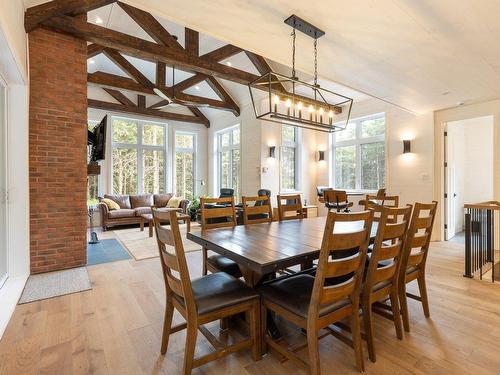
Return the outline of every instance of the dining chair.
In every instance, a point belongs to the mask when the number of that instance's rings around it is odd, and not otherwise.
[[[353,206],[353,202],[349,202],[347,192],[342,190],[327,189],[323,191],[325,206],[330,210],[335,210],[338,212],[344,211],[345,212],[349,212],[349,208]]]
[[[278,215],[279,221],[291,220],[296,219],[303,219],[303,210],[301,198],[300,194],[289,194],[287,195],[277,195],[278,209]],[[282,202],[285,201],[285,203]]]
[[[361,340],[359,308],[361,286],[367,249],[370,238],[373,212],[369,211],[354,213],[338,213],[332,211],[328,213],[315,276],[307,274],[299,274],[278,279],[263,285],[259,290],[261,294],[261,335],[264,348],[268,345],[282,355],[309,370],[312,375],[320,375],[320,360],[318,348],[319,332],[321,328],[354,348],[357,369],[362,372],[364,368]],[[305,361],[290,350],[266,335],[266,317],[268,309],[307,332],[308,361]],[[351,338],[346,337],[330,325],[345,318],[350,318]],[[352,249],[354,253],[343,257],[344,249]],[[327,280],[339,279],[343,281],[326,283]],[[338,255],[334,261],[330,255]]]
[[[244,225],[272,222],[273,218],[271,202],[269,196],[264,195],[262,196],[248,197],[242,196],[243,216],[243,221]]]
[[[392,207],[392,208],[399,207],[399,196],[373,195],[367,194],[364,202],[364,206],[365,210],[373,209],[377,206]],[[374,221],[378,222],[380,218],[380,211],[375,210]],[[389,217],[388,220],[393,221],[396,219],[393,217]]]
[[[201,223],[202,230],[204,230],[236,226],[236,214],[234,202],[234,197],[216,198],[210,198],[200,197]],[[204,246],[202,246],[203,265],[202,272],[205,276],[209,270],[211,272],[225,272],[237,278],[242,276],[240,269],[237,263],[224,256],[217,254],[208,256],[208,249]]]
[[[153,208],[152,212],[154,220],[157,241],[166,290],[166,302],[163,331],[161,346],[161,354],[166,355],[170,334],[186,329],[186,342],[184,352],[183,374],[191,374],[192,369],[227,355],[251,347],[253,360],[258,361],[261,357],[259,330],[260,324],[260,303],[259,296],[256,292],[241,281],[221,272],[203,276],[194,280],[190,279],[186,258],[177,220],[177,213],[172,210],[166,211]],[[249,338],[230,345],[223,345],[204,325],[208,323],[234,315],[239,313],[245,313],[247,317]],[[195,359],[195,352],[198,330],[203,334],[215,349],[215,351]],[[172,327],[174,308],[180,313],[186,322]],[[170,220],[170,229],[161,225],[165,220]]]
[[[410,332],[409,321],[409,316],[407,304],[407,297],[414,299],[421,302],[425,317],[430,317],[429,305],[426,285],[425,272],[426,262],[438,203],[434,200],[431,204],[415,203],[414,208],[405,243],[401,264],[398,291],[404,328],[406,332]],[[417,280],[420,296],[406,292],[406,284]]]
[[[362,291],[361,303],[363,315],[364,328],[369,357],[372,362],[376,362],[372,316],[372,308],[378,301],[389,299],[392,316],[386,311],[389,306],[385,305],[374,311],[394,321],[397,338],[402,340],[403,336],[398,297],[398,281],[401,257],[411,215],[412,205],[401,208],[390,208],[382,206],[377,207],[381,214],[379,219],[376,237],[374,241],[371,253],[367,255],[368,264]],[[396,222],[391,222],[390,218],[395,218]]]

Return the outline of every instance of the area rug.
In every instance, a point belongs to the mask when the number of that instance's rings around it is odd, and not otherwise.
[[[18,304],[22,304],[50,298],[60,296],[92,289],[91,282],[86,267],[80,267],[67,270],[57,271],[41,274],[29,276],[25,287]]]
[[[123,229],[114,230],[115,235],[126,248],[131,255],[137,260],[147,259],[159,256],[158,248],[155,234],[149,238],[147,226],[142,233],[139,228]],[[201,250],[201,246],[187,239],[186,236],[187,229],[185,224],[181,224],[180,227],[181,234],[183,241],[185,252],[189,252]]]
[[[93,265],[112,262],[127,259],[131,259],[130,255],[122,245],[120,242],[115,239],[101,239],[98,243],[94,244],[87,244],[87,265]]]

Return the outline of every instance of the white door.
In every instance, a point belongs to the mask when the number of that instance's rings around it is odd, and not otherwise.
[[[0,289],[7,279],[8,271],[7,240],[7,219],[6,215],[7,211],[7,201],[6,164],[6,98],[5,89],[0,80]]]

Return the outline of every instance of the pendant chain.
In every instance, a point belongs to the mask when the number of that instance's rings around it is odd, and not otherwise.
[[[317,39],[315,39],[314,42],[314,85],[317,86],[317,76],[318,78],[317,69],[317,64],[318,66],[317,59]]]
[[[291,35],[292,37],[292,78],[295,78],[296,74],[295,67],[295,60],[296,42],[296,30],[294,27]]]

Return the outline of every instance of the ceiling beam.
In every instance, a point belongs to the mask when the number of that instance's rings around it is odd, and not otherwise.
[[[218,62],[233,56],[243,51],[242,49],[231,44],[227,44],[227,45],[221,47],[205,54],[201,56],[204,59],[209,60],[213,60]]]
[[[94,73],[89,73],[87,76],[87,82],[112,88],[122,89],[146,94],[155,95],[152,87],[146,87],[129,78],[98,71]],[[210,108],[229,111],[237,115],[234,108],[230,106],[226,102],[198,96],[186,94],[181,92],[176,92],[175,97],[182,101],[190,102],[208,106]]]
[[[93,99],[88,99],[88,107],[98,109],[123,113],[135,114],[149,117],[160,118],[168,120],[192,123],[201,124],[209,128],[210,122],[200,117],[168,112],[146,108],[141,108],[137,106],[133,106],[107,102]]]
[[[146,96],[144,95],[138,94],[137,97],[137,106],[141,108],[146,108]]]
[[[92,43],[94,44],[89,44],[87,47],[87,59],[93,58],[103,52],[105,48],[99,45]]]
[[[156,65],[156,86],[159,87],[165,87],[166,85],[166,64],[161,62],[157,62]]]
[[[25,15],[25,31],[28,33],[36,28],[45,21],[55,16],[66,15],[79,15],[115,2],[117,0],[53,0],[27,9]]]
[[[206,81],[207,83],[212,89],[223,101],[227,103],[232,107],[233,107],[238,117],[240,114],[240,109],[239,107],[228,92],[227,91],[222,85],[220,82],[218,82],[216,78],[212,76],[209,76]]]
[[[133,79],[144,86],[149,87],[154,87],[153,83],[132,64],[123,56],[117,51],[106,47],[103,51],[106,56],[122,69]]]
[[[249,59],[255,67],[259,72],[262,75],[273,71],[271,67],[264,57],[261,56],[256,54],[249,51],[245,51],[245,53]],[[280,91],[286,91],[286,90],[282,83],[280,82],[273,85],[274,88]]]
[[[195,56],[199,56],[199,34],[197,31],[187,28],[185,28],[185,49],[188,54]]]
[[[183,50],[182,46],[179,43],[176,38],[169,33],[160,23],[156,18],[149,13],[136,8],[122,2],[118,2],[119,6],[156,42],[165,46],[179,50]]]
[[[116,100],[123,105],[128,106],[135,106],[135,103],[134,103],[121,92],[117,90],[103,87],[103,89]]]
[[[156,62],[158,61],[163,62],[169,65],[174,65],[184,70],[197,72],[215,76],[242,84],[246,84],[258,78],[256,75],[218,63],[213,60],[201,57],[190,56],[183,51],[180,51],[119,32],[112,30],[77,19],[66,16],[56,16],[42,23],[46,26],[104,46],[110,48],[114,49],[132,56]]]
[[[208,118],[204,115],[200,109],[196,107],[188,106],[189,110],[196,116],[202,119],[208,123],[209,124],[210,124],[210,122]],[[208,128],[211,126],[209,125],[207,127]]]

